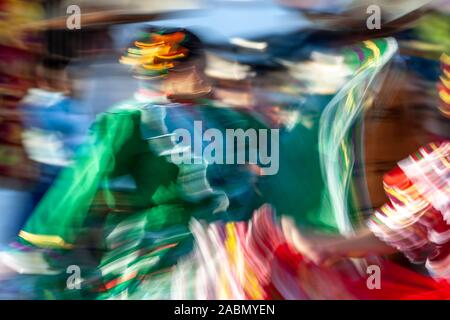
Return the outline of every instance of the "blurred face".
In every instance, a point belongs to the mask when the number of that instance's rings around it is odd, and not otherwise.
[[[161,90],[167,97],[188,96],[195,96],[207,94],[211,91],[211,87],[205,76],[201,67],[198,61],[186,63],[181,62],[171,69],[162,82]]]

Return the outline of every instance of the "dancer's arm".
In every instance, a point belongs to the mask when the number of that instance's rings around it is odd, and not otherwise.
[[[328,252],[333,255],[345,257],[362,257],[366,256],[370,254],[382,255],[387,254],[391,254],[397,251],[392,247],[378,239],[367,227],[358,231],[357,234],[348,238],[343,238],[339,240],[327,243],[324,243],[324,249]]]
[[[329,237],[325,236],[321,237],[306,237],[301,235],[291,220],[287,218],[282,218],[282,225],[283,231],[289,242],[306,257],[319,264],[323,263],[326,261],[344,257],[364,257],[373,254],[380,255],[391,254],[397,252],[394,248],[386,244],[380,240],[367,228],[361,229],[353,236],[347,238],[342,236],[337,236]]]
[[[138,131],[139,113],[125,112],[107,113],[100,116],[94,126],[93,132],[86,144],[81,147],[73,165],[63,170],[55,182],[38,205],[19,235],[20,238],[38,247],[70,249],[85,228],[84,224],[89,212],[89,208],[103,179],[118,167],[119,160],[123,163],[127,163],[126,158],[133,157],[133,141],[137,140]]]

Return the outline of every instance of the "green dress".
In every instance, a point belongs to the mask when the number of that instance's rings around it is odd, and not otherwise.
[[[62,270],[72,263],[80,267],[83,279],[82,296],[98,298],[130,297],[143,281],[149,282],[149,276],[163,278],[166,284],[168,277],[164,278],[164,271],[169,269],[184,255],[192,250],[192,236],[189,230],[189,223],[192,218],[208,221],[233,219],[228,208],[230,204],[226,185],[224,191],[209,184],[207,173],[208,166],[204,163],[175,165],[170,159],[170,150],[174,147],[168,136],[166,106],[133,100],[125,102],[98,117],[88,142],[79,151],[72,166],[64,170],[38,206],[19,235],[22,243],[36,247],[52,249],[47,259],[53,268]],[[210,105],[188,106],[196,111],[190,115],[208,120],[216,119],[228,128],[246,128],[263,127],[260,123],[243,113],[226,108],[218,108]],[[172,114],[181,114],[172,121],[183,118],[183,106],[172,106]],[[169,291],[156,289],[158,298]],[[73,295],[74,291],[67,291],[62,283],[61,291]],[[61,280],[68,278],[66,273],[58,275]],[[117,184],[122,179],[128,183]]]

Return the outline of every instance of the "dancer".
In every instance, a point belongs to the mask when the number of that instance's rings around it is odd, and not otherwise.
[[[249,203],[257,202],[257,195],[252,191],[254,175],[245,164],[211,166],[202,159],[179,164],[172,161],[172,155],[180,152],[173,140],[173,132],[180,127],[193,133],[195,120],[202,121],[207,126],[222,129],[235,129],[260,128],[265,127],[249,115],[235,110],[214,107],[211,101],[212,89],[204,75],[205,61],[202,43],[193,33],[183,29],[156,29],[150,28],[135,42],[119,62],[131,66],[135,76],[141,80],[139,89],[133,98],[122,103],[100,116],[95,123],[89,142],[82,147],[74,161],[74,166],[65,170],[41,202],[19,235],[19,242],[14,244],[15,250],[3,253],[3,264],[22,273],[56,275],[43,278],[42,286],[48,296],[70,298],[113,298],[131,298],[150,274],[169,272],[178,259],[192,250],[193,239],[188,226],[192,218],[202,221],[245,219],[254,211],[241,207],[243,197]],[[79,266],[82,275],[81,290],[66,290],[66,268],[69,264]],[[154,294],[147,290],[145,298],[170,297],[170,292],[162,289],[152,277],[151,286]],[[187,154],[193,160],[197,155],[191,152]]]

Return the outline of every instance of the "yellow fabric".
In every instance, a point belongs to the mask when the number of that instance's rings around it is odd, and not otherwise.
[[[19,232],[19,236],[25,240],[39,247],[50,248],[56,248],[69,249],[73,248],[73,245],[65,242],[61,237],[53,235],[41,235],[29,233],[23,230]]]

